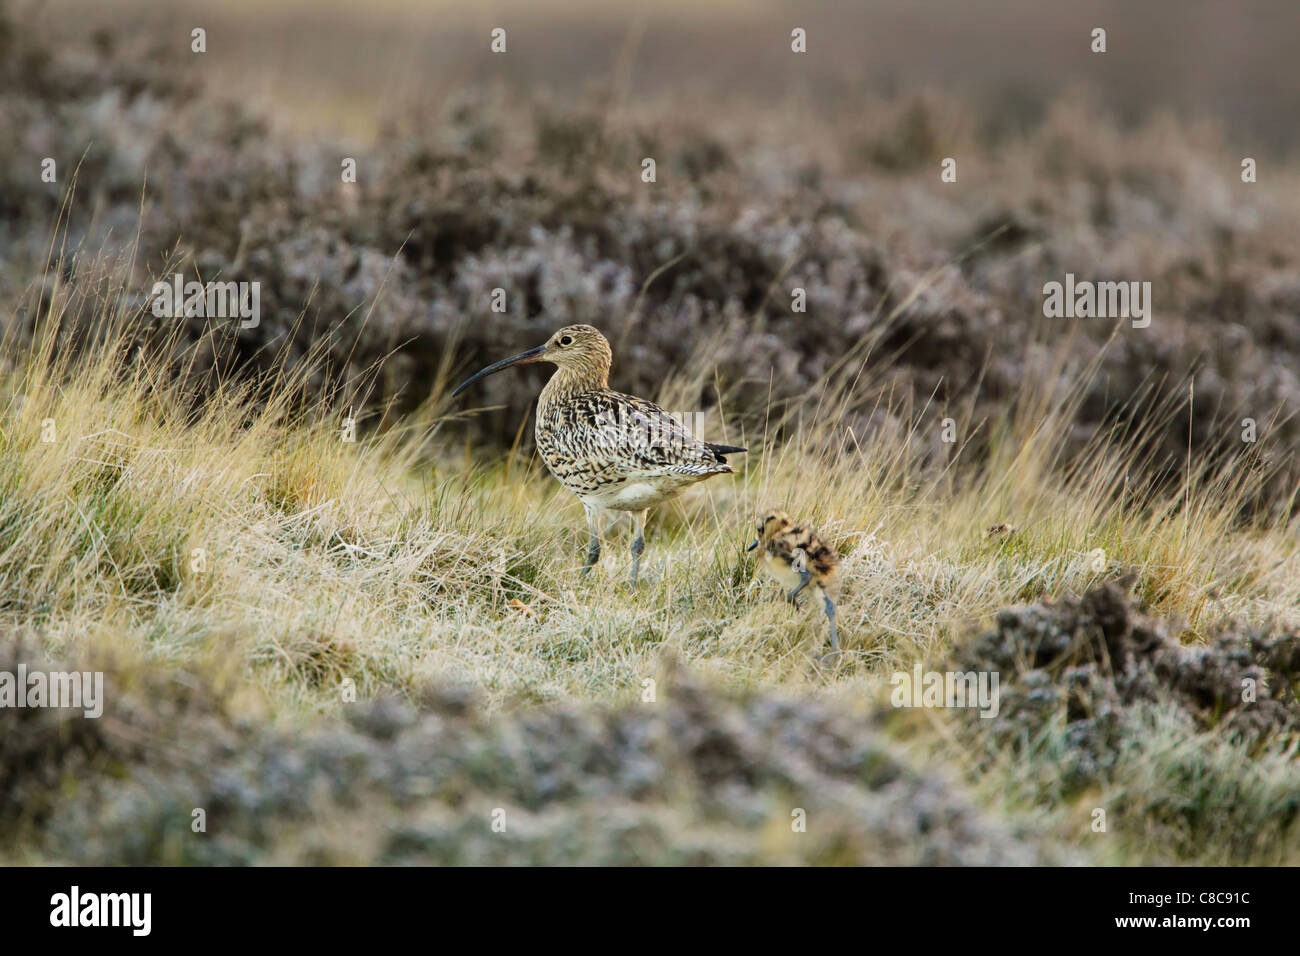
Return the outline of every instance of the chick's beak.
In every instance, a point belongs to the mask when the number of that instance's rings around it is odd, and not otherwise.
[[[547,347],[543,345],[520,353],[495,363],[477,372],[458,386],[452,394],[455,398],[476,381],[509,367],[541,361],[546,353]]]
[[[759,546],[761,540],[756,538],[748,547],[746,550],[747,552],[752,551]]]

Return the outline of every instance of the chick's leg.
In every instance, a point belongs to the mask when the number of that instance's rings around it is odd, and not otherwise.
[[[789,592],[787,596],[790,603],[797,606],[797,596],[809,585],[811,578],[811,572],[805,568],[800,573],[800,584]]]
[[[836,606],[829,596],[823,592],[822,596],[824,602],[825,612],[829,622],[832,650],[830,657],[833,658],[839,654],[840,648],[836,617]]]

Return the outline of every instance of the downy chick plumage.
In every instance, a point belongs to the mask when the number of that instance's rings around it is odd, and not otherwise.
[[[761,549],[758,559],[758,568],[777,581],[787,592],[786,598],[797,605],[797,596],[806,588],[810,588],[814,597],[821,600],[829,623],[833,657],[840,653],[835,600],[838,595],[838,577],[839,555],[807,524],[794,522],[784,511],[774,509],[764,513],[758,524],[758,537],[747,550]]]

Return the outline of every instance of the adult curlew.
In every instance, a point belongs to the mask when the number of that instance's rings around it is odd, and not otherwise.
[[[635,589],[644,545],[644,529],[648,508],[673,497],[689,485],[716,475],[734,472],[724,456],[744,452],[746,448],[702,442],[657,404],[612,390],[607,385],[613,356],[608,342],[600,331],[590,325],[572,325],[557,330],[545,344],[485,367],[461,384],[452,394],[456,397],[480,379],[515,365],[549,361],[558,368],[541,391],[535,422],[535,442],[550,473],[583,503],[591,538],[581,576],[585,576],[600,557],[601,539],[609,512],[631,512],[635,528],[631,549],[632,560],[631,587]]]

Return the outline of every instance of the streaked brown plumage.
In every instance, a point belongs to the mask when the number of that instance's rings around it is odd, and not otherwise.
[[[821,598],[830,624],[832,651],[828,658],[832,658],[840,653],[834,596],[838,593],[838,554],[808,525],[794,522],[783,510],[767,511],[758,524],[758,538],[750,545],[749,550],[762,547],[757,566],[788,590],[787,599],[796,604],[800,592],[806,587],[811,587],[814,595]]]
[[[591,536],[583,575],[599,559],[601,538],[609,512],[632,512],[636,531],[632,545],[632,587],[637,581],[647,509],[673,496],[697,481],[733,471],[724,455],[746,451],[740,447],[712,444],[698,439],[657,404],[609,389],[607,384],[613,356],[605,336],[590,325],[573,325],[557,330],[545,344],[484,368],[458,387],[452,395],[458,395],[477,379],[514,365],[544,361],[558,366],[539,396],[534,434],[539,454],[554,477],[583,501]]]

